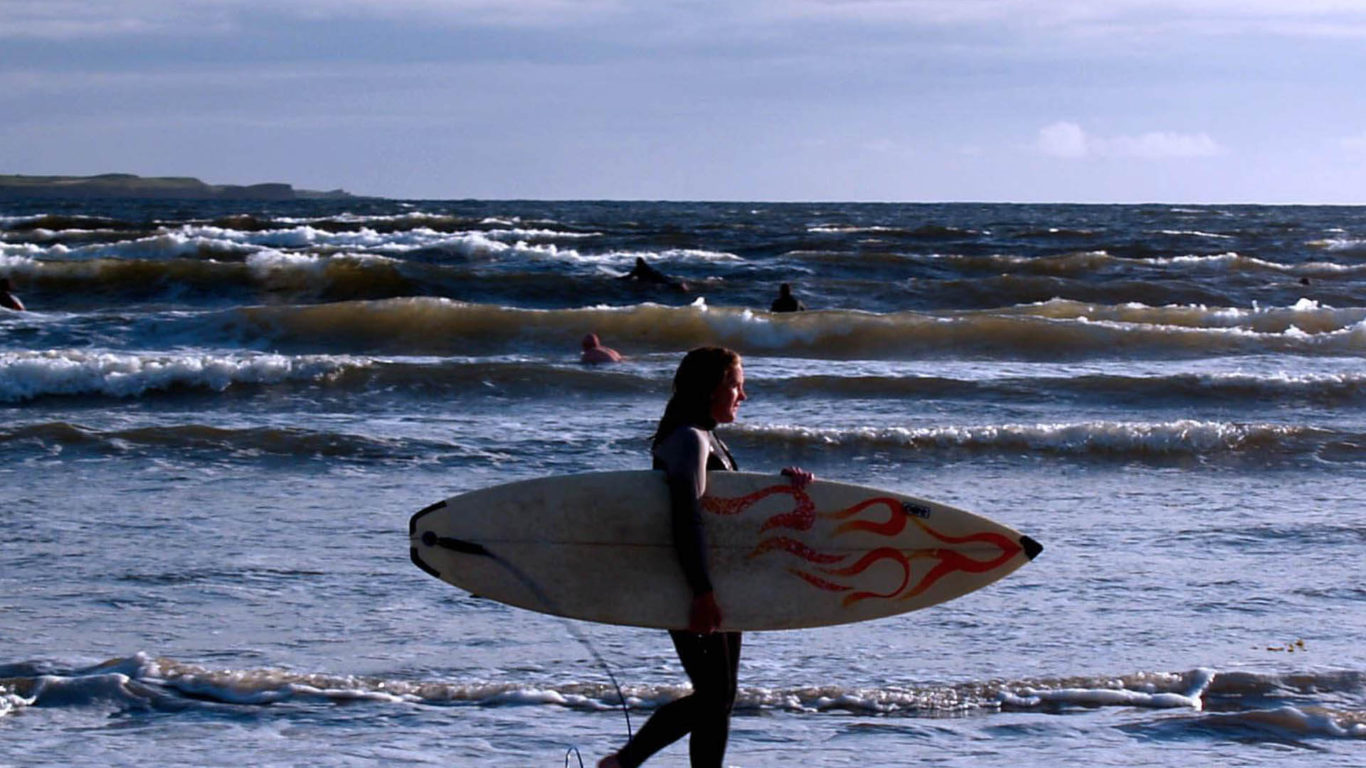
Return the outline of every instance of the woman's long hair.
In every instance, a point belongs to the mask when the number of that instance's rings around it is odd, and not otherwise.
[[[652,446],[656,446],[680,426],[696,426],[708,429],[714,428],[716,424],[710,413],[712,396],[730,369],[741,364],[741,357],[737,352],[723,347],[699,347],[688,352],[680,363],[674,377],[672,394],[652,440]]]

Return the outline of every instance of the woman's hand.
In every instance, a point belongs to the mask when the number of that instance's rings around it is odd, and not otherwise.
[[[789,478],[794,486],[801,490],[815,480],[814,474],[799,467],[788,467],[781,470],[781,474]]]
[[[711,634],[719,629],[722,619],[722,613],[716,601],[714,592],[708,592],[695,596],[690,607],[688,631],[698,634]]]

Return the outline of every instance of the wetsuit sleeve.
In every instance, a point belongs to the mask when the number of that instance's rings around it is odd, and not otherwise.
[[[681,428],[660,445],[656,453],[664,468],[669,490],[672,527],[674,543],[686,579],[695,597],[713,590],[706,563],[706,539],[702,518],[701,499],[706,489],[706,466],[710,445],[697,429]]]

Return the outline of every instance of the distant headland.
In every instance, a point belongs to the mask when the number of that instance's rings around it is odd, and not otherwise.
[[[290,184],[268,183],[245,185],[212,185],[191,177],[142,177],[131,174],[106,174],[91,176],[40,176],[0,174],[0,200],[31,199],[138,199],[252,201],[278,201],[320,199],[344,199],[356,197],[341,189],[326,191],[295,189]]]

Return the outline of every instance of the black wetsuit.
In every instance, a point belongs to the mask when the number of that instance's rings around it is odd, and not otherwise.
[[[617,756],[623,768],[635,768],[656,752],[690,733],[690,764],[695,768],[721,768],[728,738],[729,720],[737,689],[738,664],[741,648],[741,632],[698,634],[682,630],[669,631],[679,657],[693,685],[693,692],[658,709]],[[654,452],[654,469],[664,469],[669,483],[675,544],[684,573],[695,597],[712,590],[705,557],[705,539],[700,498],[705,488],[705,471],[736,470],[736,464],[723,443],[710,430],[683,426],[663,440]]]
[[[649,265],[641,257],[629,273],[616,278],[620,280],[636,280],[643,283],[663,285],[686,292],[690,289],[687,282],[672,278]]]

